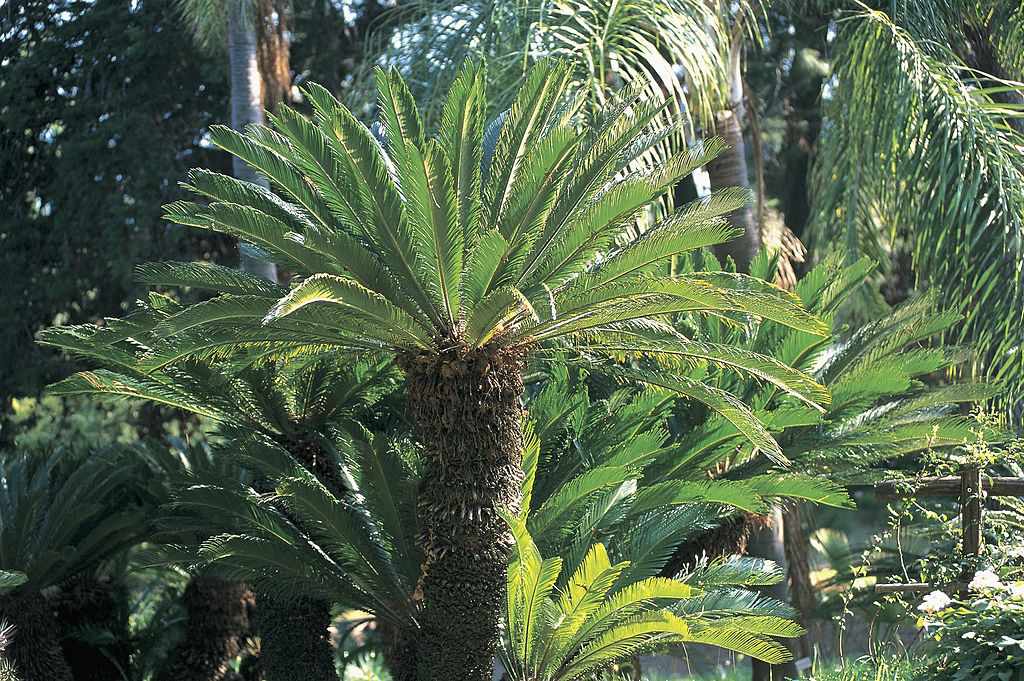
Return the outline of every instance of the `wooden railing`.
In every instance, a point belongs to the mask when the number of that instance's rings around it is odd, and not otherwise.
[[[874,587],[877,593],[923,592],[939,589],[964,591],[974,576],[981,548],[983,515],[982,500],[985,495],[990,497],[1011,496],[1024,497],[1024,478],[1002,477],[983,477],[977,464],[964,467],[959,476],[923,478],[916,481],[886,481],[875,485],[876,493],[882,498],[933,497],[956,497],[960,503],[964,567],[958,582],[942,585],[925,583],[879,584]]]

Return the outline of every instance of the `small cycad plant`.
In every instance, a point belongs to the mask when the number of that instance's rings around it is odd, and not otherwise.
[[[572,575],[564,574],[563,559],[556,557],[543,558],[521,519],[512,519],[517,550],[508,570],[508,598],[506,631],[501,661],[514,681],[571,681],[607,671],[635,655],[690,643],[715,645],[774,663],[790,659],[790,652],[772,637],[795,637],[804,632],[798,624],[780,615],[751,612],[737,616],[736,612],[709,607],[703,589],[684,579],[653,576],[630,580],[628,558],[613,563],[604,544],[594,542]],[[772,583],[772,570],[761,570],[761,583]]]

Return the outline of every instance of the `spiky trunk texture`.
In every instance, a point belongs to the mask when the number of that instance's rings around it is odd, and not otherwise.
[[[86,574],[73,577],[61,585],[60,591],[53,601],[63,634],[62,647],[75,681],[123,681],[123,671],[129,668],[130,654],[127,610],[122,605],[127,597],[121,586],[108,579]],[[75,636],[75,631],[106,631],[114,637],[111,643],[99,645],[85,642]]]
[[[419,587],[423,597],[422,629],[416,652],[419,681],[491,681],[492,659],[497,648],[506,587],[506,566],[512,542],[511,532],[499,511],[518,512],[521,503],[523,410],[522,406],[524,349],[482,349],[470,352],[456,346],[442,354],[402,358],[410,411],[414,417],[417,436],[425,451],[425,464],[418,498],[419,540],[425,556]]]
[[[158,676],[158,681],[223,681],[231,676],[230,664],[241,651],[243,643],[250,630],[249,611],[254,596],[244,584],[208,576],[201,575],[192,578],[183,596],[187,619],[184,637],[172,651],[164,667]]]
[[[12,643],[5,652],[5,656],[12,662],[21,681],[73,681],[72,672],[61,648],[59,636],[60,627],[51,605],[43,595],[37,592],[0,596],[0,621],[5,620],[15,627]]]
[[[311,473],[334,495],[340,499],[344,498],[352,491],[339,473],[339,469],[330,452],[324,450],[315,434],[311,432],[300,432],[293,434],[279,437],[278,441],[305,469]]]
[[[378,626],[385,644],[384,659],[393,681],[417,681],[417,641],[418,637],[416,631],[395,628],[381,621]]]
[[[751,534],[757,528],[765,523],[764,517],[745,513],[724,519],[719,525],[695,536],[678,546],[660,574],[666,577],[673,577],[688,568],[693,566],[703,558],[714,559],[728,556],[745,554]]]
[[[336,681],[338,677],[334,661],[334,652],[329,639],[328,628],[331,622],[331,610],[328,602],[307,598],[286,598],[260,593],[257,600],[256,621],[261,638],[260,653],[261,667],[267,679],[274,681]]]

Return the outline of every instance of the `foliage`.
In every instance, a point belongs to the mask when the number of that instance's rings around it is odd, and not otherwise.
[[[344,681],[391,681],[391,677],[385,668],[381,658],[377,656],[361,655],[355,661],[345,667],[342,679]]]
[[[968,564],[969,558],[961,554],[962,529],[956,500],[920,498],[911,495],[900,503],[890,504],[886,530],[871,536],[871,544],[846,564],[851,571],[837,576],[839,580],[853,576],[888,582],[920,581],[942,585],[958,580],[964,569],[995,568],[1013,579],[1024,576],[1024,561],[1020,555],[1020,546],[1024,545],[1024,504],[1017,498],[1001,497],[996,505],[985,511],[980,563]],[[1022,472],[1022,442],[1006,439],[1006,434],[994,426],[995,418],[980,413],[975,416],[974,436],[957,448],[927,452],[917,463],[918,471],[906,471],[906,491],[913,491],[916,480],[921,477],[957,475],[964,465],[979,465],[984,475],[1020,476]],[[881,600],[885,619],[896,620],[914,614],[915,603],[900,595],[889,595]],[[872,595],[862,594],[863,599],[872,602],[876,600]]]
[[[817,665],[811,677],[811,681],[911,681],[915,667],[910,661],[893,658],[879,657],[871,657],[849,662],[844,660],[837,663]]]
[[[564,575],[562,558],[543,559],[521,519],[512,521],[518,549],[509,569],[506,639],[501,658],[511,678],[531,681],[584,678],[644,651],[695,642],[719,646],[773,662],[789,659],[788,650],[770,636],[796,636],[803,632],[797,623],[776,614],[754,614],[752,607],[737,611],[712,608],[698,585],[705,581],[696,576],[690,582],[658,577],[627,579],[628,560],[612,564],[603,543],[592,544],[571,578]],[[761,566],[738,563],[709,566],[707,582],[714,584],[713,572],[745,571],[753,567],[746,579],[766,584],[781,578],[781,574],[768,572],[757,575]]]
[[[175,202],[167,207],[168,218],[186,225],[222,231],[256,244],[283,268],[301,275],[291,290],[221,268],[179,263],[152,264],[139,270],[150,284],[184,285],[216,291],[218,297],[181,309],[164,303],[155,311],[164,318],[144,331],[159,339],[147,347],[135,381],[147,381],[151,372],[192,359],[222,359],[226,368],[342,350],[366,357],[432,355],[454,345],[462,353],[487,348],[568,348],[595,358],[626,355],[661,356],[749,373],[810,404],[827,403],[827,393],[816,383],[771,358],[686,338],[664,323],[669,314],[709,315],[730,311],[764,316],[814,335],[824,333],[820,322],[804,312],[795,297],[739,276],[711,279],[698,272],[671,278],[656,275],[668,258],[724,240],[733,232],[720,216],[745,199],[727,191],[683,208],[638,238],[628,239],[633,222],[652,201],[718,150],[713,142],[699,151],[679,153],[666,165],[620,174],[665,129],[647,132],[658,109],[627,100],[610,109],[602,126],[581,136],[569,117],[577,105],[562,102],[569,73],[561,64],[536,67],[509,112],[485,127],[482,70],[468,65],[452,90],[438,136],[428,139],[404,83],[394,71],[379,73],[384,145],[327,91],[312,85],[305,90],[318,113],[312,121],[284,107],[272,118],[274,129],[256,126],[243,135],[224,127],[214,130],[213,142],[237,154],[271,178],[278,195],[216,173],[195,171],[189,185],[210,204]],[[696,381],[640,372],[632,377],[653,382],[714,408],[761,449],[780,457],[778,445],[742,402]],[[119,344],[130,340],[136,323],[130,316],[111,331],[72,326],[47,332],[41,340],[67,349],[107,342],[110,350],[86,352],[126,366]],[[81,374],[61,383],[54,392],[72,394],[108,389],[119,378],[103,371]]]
[[[0,464],[0,570],[25,574],[20,584],[6,580],[8,589],[37,591],[58,584],[73,574],[97,567],[114,558],[145,536],[147,523],[139,505],[134,501],[126,483],[138,472],[125,462],[125,452],[99,451],[77,454],[66,451],[40,455],[24,451],[5,454]]]
[[[13,638],[15,632],[15,628],[4,620],[0,620],[0,681],[19,681],[19,677],[13,663],[8,659],[4,653],[9,646]],[[2,583],[4,573],[0,573],[0,583]]]
[[[982,586],[969,600],[955,601],[939,611],[927,613],[921,622],[930,641],[927,649],[935,661],[914,678],[957,681],[969,679],[973,681],[993,681],[1019,677],[1024,670],[1024,639],[1021,635],[1020,623],[1024,617],[1024,582],[1003,585],[996,577],[989,585]]]
[[[0,16],[0,199],[6,208],[0,216],[0,268],[20,274],[5,281],[4,297],[17,302],[0,310],[0,396],[36,395],[43,385],[68,372],[58,356],[35,347],[33,336],[40,328],[56,323],[81,322],[120,312],[138,295],[131,271],[136,262],[158,256],[225,260],[229,241],[187,232],[162,221],[159,206],[178,197],[177,178],[194,165],[223,167],[223,156],[202,142],[208,124],[222,116],[226,100],[222,61],[196,60],[169,0],[128,3],[105,0],[94,2],[45,2],[33,0],[10,5]]]
[[[842,305],[861,290],[874,265],[867,258],[846,266],[837,258],[828,258],[800,279],[794,292],[809,311],[833,325],[833,336],[819,337],[773,323],[723,315],[704,320],[689,333],[702,340],[772,357],[806,372],[828,388],[834,399],[821,413],[811,409],[761,382],[726,372],[710,372],[702,379],[741,398],[775,434],[795,469],[826,476],[835,483],[863,483],[878,478],[884,466],[921,452],[963,445],[975,437],[974,422],[959,415],[957,404],[982,400],[996,393],[996,388],[983,384],[934,384],[929,378],[960,364],[971,355],[957,346],[926,348],[920,344],[956,324],[958,315],[940,310],[932,297],[924,296],[906,303],[890,314],[853,331],[845,328],[837,315]],[[679,443],[662,457],[655,470],[668,478],[713,468],[721,478],[750,477],[767,471],[772,461],[756,457],[741,435],[715,413],[701,420],[689,415],[674,426],[682,433]],[[751,265],[751,275],[767,282],[775,279],[774,259],[762,253]]]
[[[1020,84],[988,72],[1002,64],[1012,75],[1021,62],[1021,43],[1006,39],[1024,26],[1018,2],[901,3],[891,16],[875,10],[841,21],[835,85],[827,111],[830,123],[824,128],[814,182],[815,214],[811,227],[812,243],[821,253],[837,248],[852,260],[867,254],[889,268],[890,252],[906,241],[920,287],[939,290],[947,304],[964,312],[964,323],[951,332],[952,337],[975,344],[991,376],[1012,386],[1011,396],[1017,395],[1024,372],[1019,343],[1024,327],[1020,264],[1024,217],[1024,168],[1019,151],[1021,140],[1018,107],[1003,96],[1019,90]],[[963,50],[975,54],[992,53],[993,64],[965,64]]]
[[[714,111],[727,107],[730,44],[737,29],[732,23],[756,18],[762,9],[759,2],[711,3],[688,0],[570,1],[496,2],[456,2],[449,0],[432,0],[397,6],[388,13],[397,25],[394,31],[379,32],[366,57],[367,63],[397,67],[408,80],[414,97],[426,106],[429,120],[439,116],[442,96],[461,63],[470,58],[488,62],[488,82],[494,114],[508,107],[531,66],[545,58],[559,58],[572,66],[571,87],[582,97],[589,115],[596,117],[626,86],[641,94],[646,104],[664,103],[663,122],[687,120],[686,138],[694,139],[696,125],[709,123]],[[679,149],[683,134],[652,145],[651,154],[666,159]]]
[[[617,560],[631,561],[623,580],[657,575],[667,567],[676,547],[717,525],[725,515],[741,509],[749,513],[765,513],[780,500],[805,499],[842,508],[850,503],[845,490],[827,480],[775,467],[769,473],[721,479],[708,473],[716,467],[686,467],[664,474],[657,464],[686,457],[686,451],[672,434],[670,415],[679,406],[670,392],[655,388],[618,388],[600,399],[600,376],[588,382],[572,378],[567,367],[554,365],[529,400],[527,444],[524,454],[524,509],[529,509],[526,526],[543,554],[561,557],[566,575],[576,571],[594,540],[600,540]],[[692,569],[699,556],[688,556]]]

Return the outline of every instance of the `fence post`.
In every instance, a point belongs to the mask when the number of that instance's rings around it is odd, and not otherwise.
[[[973,578],[977,567],[981,546],[982,498],[980,467],[976,464],[972,464],[965,467],[961,474],[961,489],[960,493],[964,564],[962,576],[962,582],[969,583]]]

